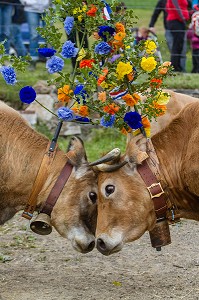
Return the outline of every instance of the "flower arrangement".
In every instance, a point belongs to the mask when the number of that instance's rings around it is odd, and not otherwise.
[[[166,105],[169,100],[169,94],[163,92],[165,78],[172,74],[172,67],[170,62],[161,63],[156,53],[157,46],[154,40],[141,40],[138,45],[134,46],[134,38],[131,31],[136,18],[131,10],[122,10],[118,13],[116,9],[119,3],[113,2],[111,6],[103,0],[83,1],[77,0],[73,2],[54,0],[54,5],[45,16],[45,28],[39,28],[38,30],[49,46],[37,49],[40,54],[47,58],[46,68],[49,73],[54,75],[48,83],[57,85],[58,95],[58,101],[63,104],[58,110],[56,116],[62,121],[68,121],[86,123],[99,124],[104,127],[115,127],[124,134],[140,128],[145,135],[150,136],[150,121],[166,112]],[[2,58],[0,62],[2,66],[0,71],[7,84],[13,85],[17,83],[15,69],[23,71],[26,65],[26,60],[21,60],[16,58],[12,66],[4,66]],[[36,93],[31,86],[21,88],[19,95],[22,102],[29,103],[36,101]],[[72,73],[65,70],[65,62],[73,58],[77,59]],[[70,40],[71,33],[81,33],[81,38],[76,44]],[[91,41],[91,46],[88,50],[84,44],[85,37],[89,37]]]

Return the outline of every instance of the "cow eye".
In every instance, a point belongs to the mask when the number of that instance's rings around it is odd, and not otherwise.
[[[106,196],[108,196],[114,192],[115,190],[115,186],[111,185],[107,185],[105,188]]]
[[[94,192],[89,192],[89,197],[93,204],[95,204],[97,201],[97,194]]]

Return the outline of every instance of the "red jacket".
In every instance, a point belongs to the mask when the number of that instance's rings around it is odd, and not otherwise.
[[[167,0],[166,8],[167,12],[167,21],[176,20],[180,21],[181,22],[187,21],[189,18],[188,5],[188,1],[186,0],[179,0],[177,1],[184,19],[184,21],[182,18],[180,13],[176,7],[173,3],[175,1],[171,0]]]

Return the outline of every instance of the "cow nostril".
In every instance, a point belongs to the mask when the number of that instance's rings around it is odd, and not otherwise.
[[[93,250],[95,246],[95,241],[93,241],[88,245],[88,249],[87,249],[89,252]]]
[[[97,240],[97,248],[100,250],[105,251],[106,249],[106,245],[102,239],[100,238],[98,239]]]

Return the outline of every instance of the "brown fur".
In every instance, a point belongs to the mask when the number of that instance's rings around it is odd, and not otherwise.
[[[0,225],[8,220],[18,211],[24,208],[28,200],[31,190],[48,143],[48,139],[31,128],[27,123],[15,110],[0,101]],[[80,247],[79,251],[86,252],[87,242],[94,241],[93,233],[95,224],[95,220],[93,221],[91,215],[93,216],[97,205],[93,205],[88,196],[90,191],[96,192],[97,188],[97,179],[95,173],[88,166],[85,150],[81,141],[76,138],[72,141],[69,155],[72,161],[75,166],[70,177],[63,190],[52,212],[51,218],[52,224],[61,235],[65,237],[69,237],[74,243],[75,227],[79,233],[78,237],[81,241],[73,244],[76,248]],[[66,154],[62,151],[58,150],[51,167],[50,174],[39,195],[37,201],[37,210],[44,203],[60,172],[68,159]],[[80,234],[83,238],[79,238]],[[85,237],[84,243],[82,241]]]
[[[124,243],[132,241],[139,238],[145,231],[153,229],[156,219],[152,201],[144,183],[137,171],[136,164],[139,162],[137,157],[141,150],[139,144],[143,145],[143,141],[139,143],[136,138],[132,137],[128,142],[126,152],[122,158],[128,161],[128,164],[116,171],[111,173],[100,173],[99,178],[99,199],[97,229],[97,246],[99,251],[106,255],[113,253],[120,250]],[[199,153],[198,149],[199,145],[199,102],[196,101],[185,106],[167,127],[152,137],[152,141],[158,156],[160,163],[161,174],[168,186],[171,199],[179,209],[181,217],[199,221]],[[112,185],[115,189],[113,193],[107,195],[107,187]],[[140,135],[141,141],[146,139]]]

